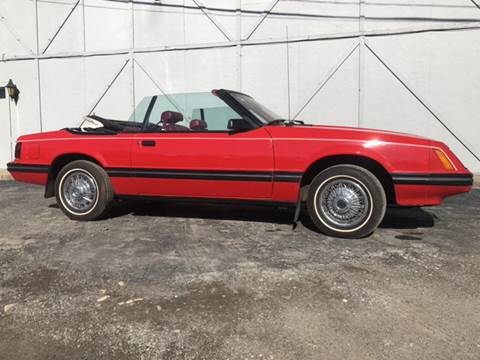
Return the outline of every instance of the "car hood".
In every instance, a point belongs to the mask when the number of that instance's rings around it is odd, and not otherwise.
[[[397,132],[374,129],[337,126],[314,125],[296,126],[268,126],[268,130],[274,138],[276,137],[303,138],[328,139],[344,139],[357,140],[362,142],[373,141],[403,143],[415,145],[431,145],[431,140],[420,136]]]

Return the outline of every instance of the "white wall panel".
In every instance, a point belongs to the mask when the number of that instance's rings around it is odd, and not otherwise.
[[[444,123],[475,153],[480,153],[480,143],[476,134],[480,134],[480,115],[478,108],[480,93],[480,61],[480,47],[479,34],[472,32],[453,32],[451,33],[429,33],[404,36],[397,36],[393,38],[377,38],[370,41],[381,56],[404,78],[415,93],[428,102],[429,106]],[[422,106],[418,112],[414,114],[418,123],[427,123],[426,127],[416,128],[415,121],[403,130],[446,141],[456,151],[469,166],[475,168],[478,162],[444,127],[430,126],[431,122],[426,120],[425,110]],[[374,73],[366,85],[373,84],[382,74],[380,70]],[[409,93],[411,106],[418,106],[415,99]],[[439,120],[434,120],[437,125]],[[396,82],[391,75],[387,74]],[[415,53],[415,57],[410,56]]]
[[[233,89],[237,87],[237,74],[234,70],[236,65],[236,53],[234,48],[220,48],[222,49],[200,50],[185,52],[186,59],[185,76],[185,86],[184,91],[190,91],[194,92],[201,91],[209,91],[215,88],[222,88]]]
[[[135,4],[135,42],[136,46],[141,48],[159,46],[177,45],[185,43],[185,23],[184,10],[181,8],[170,8],[147,5],[139,5]],[[175,1],[174,4],[180,5],[184,2]]]
[[[365,15],[369,20],[365,25],[366,30],[395,29],[429,26],[442,26],[462,23],[465,24],[471,21],[480,21],[480,11],[470,0],[444,0],[440,1],[424,0],[410,0],[406,2],[402,0],[382,0],[369,3],[368,1],[365,6]]]
[[[145,70],[154,80],[150,80],[148,77],[144,78],[149,80],[148,84],[157,83],[163,91],[170,93],[177,93],[185,91],[185,68],[186,60],[184,51],[173,51],[171,52],[141,54],[137,55],[136,59]],[[137,102],[141,99],[140,95],[145,96],[149,95],[146,90],[142,88],[141,84],[144,84],[145,82],[136,85],[136,94],[138,94]],[[136,77],[136,81],[140,81],[141,77]],[[159,93],[158,89],[153,93],[157,94]]]
[[[66,0],[58,1],[56,2],[38,2],[39,49],[40,53],[53,54],[61,52],[67,52],[83,50],[83,15],[81,6],[75,6],[76,1],[72,4],[72,0]],[[68,15],[68,21],[64,22]]]
[[[298,116],[297,118],[309,123],[342,126],[358,126],[358,67],[359,63],[358,58],[358,49],[356,49],[340,68],[317,94],[313,97],[311,101]],[[296,93],[303,94],[308,94],[308,99],[314,92],[304,92],[299,89]],[[324,73],[319,80],[317,77],[317,82],[324,79]],[[306,101],[302,98],[302,107]],[[299,107],[296,107],[296,112]],[[332,62],[329,66],[333,65]]]
[[[0,22],[0,57],[20,55],[26,55],[30,52],[22,46],[22,44],[17,41],[15,35],[9,32],[6,27]]]
[[[4,167],[6,163],[11,160],[10,127],[9,118],[11,118],[12,142],[14,142],[16,138],[22,134],[40,132],[39,102],[36,73],[36,63],[33,61],[21,61],[23,62],[0,63],[0,82],[6,83],[10,76],[14,77],[16,84],[21,90],[19,97],[19,104],[28,102],[29,106],[17,106],[11,101],[10,115],[8,105],[8,99],[0,99],[0,168]]]
[[[338,65],[347,52],[354,51],[353,47],[358,43],[358,39],[345,39],[343,40],[295,43],[289,44],[290,64],[291,102],[292,116],[298,113],[306,104],[309,99],[313,96],[312,102],[300,113],[298,118],[304,118],[315,123],[321,123],[325,121],[331,123],[346,117],[343,109],[354,116],[348,120],[349,126],[357,123],[358,80],[358,55],[340,68],[335,76],[314,96],[316,92],[334,67]],[[327,100],[327,96],[336,96],[335,92],[340,98]],[[351,114],[352,100],[355,113]],[[325,102],[322,107],[316,100]],[[328,114],[334,114],[333,118],[329,118]],[[339,79],[346,80],[338,84]],[[346,102],[347,92],[350,96]],[[349,90],[353,88],[353,93]],[[343,108],[339,113],[340,107]]]
[[[240,35],[241,27],[241,17],[237,16],[236,8],[239,8],[241,1],[239,0],[223,0],[220,2],[217,0],[197,0],[197,3],[202,4],[208,8],[216,9],[219,8],[230,10],[228,11],[218,11],[212,10],[208,13],[213,16],[214,20],[218,22],[221,26],[224,29],[231,35],[233,39],[239,39],[241,34]]]
[[[279,116],[286,117],[288,114],[288,83],[285,75],[287,66],[285,44],[278,45],[268,45],[260,47],[254,46],[248,46],[243,48],[242,53],[242,90],[247,93],[252,95],[258,100],[275,111]],[[268,56],[263,55],[268,54]]]
[[[72,58],[68,59],[58,59],[55,61],[42,61],[40,66],[41,72],[41,78],[46,80],[41,82],[42,106],[42,116],[44,127],[44,131],[49,131],[72,126],[78,126],[80,118],[85,114],[84,83],[84,73],[83,60],[78,58]]]
[[[358,30],[358,17],[359,9],[358,4],[305,1],[300,5],[298,1],[288,1],[279,1],[276,6],[272,9],[272,13],[268,15],[252,37],[257,39],[261,38],[280,37],[285,37],[286,27],[288,26],[289,36],[293,37],[297,36],[315,34],[327,34],[345,32],[353,32]],[[292,14],[291,16],[279,15],[281,14]],[[300,14],[295,17],[295,13]]]
[[[185,44],[198,44],[210,42],[219,42],[228,40],[209,18],[202,13],[195,10],[185,10],[184,16],[185,36]]]
[[[214,88],[231,88],[249,93],[284,117],[295,114],[304,107],[298,118],[315,123],[371,127],[408,132],[445,141],[472,170],[480,172],[480,140],[480,117],[478,109],[480,89],[480,10],[471,0],[378,0],[374,1],[346,0],[170,0],[166,2],[144,0],[133,3],[126,0],[81,0],[77,5],[77,0],[0,0],[0,13],[5,21],[0,21],[0,81],[14,80],[21,90],[20,100],[13,113],[18,115],[18,135],[40,130],[40,117],[45,131],[75,125],[105,92],[94,112],[116,118],[126,118],[142,97],[164,91],[172,93],[210,90]],[[8,128],[2,125],[0,137],[0,160],[3,165],[10,157]],[[363,44],[364,38],[380,58],[404,79],[415,96],[411,94]],[[414,96],[425,100],[429,107],[447,125],[447,130]],[[127,60],[128,64],[106,92],[109,83]],[[351,54],[332,76],[328,77],[349,50]],[[286,26],[291,40],[288,46],[289,76],[287,70]],[[6,100],[0,100],[0,117],[5,118]],[[472,28],[458,32],[459,26]],[[41,74],[37,78],[37,60]],[[315,94],[323,80],[325,85]],[[463,141],[463,146],[450,132]],[[419,30],[430,32],[412,33]]]
[[[2,44],[2,48],[0,48],[0,54],[21,55],[30,53],[36,49],[36,28],[35,3],[29,0],[0,0],[0,14],[3,18],[0,22],[0,44]]]
[[[112,3],[100,0],[85,0],[85,17],[86,39],[86,46],[88,51],[108,50],[129,48],[131,45],[132,34],[131,29],[131,22],[130,5],[127,3],[116,2]]]
[[[12,150],[13,152],[10,134],[10,127],[8,115],[8,103],[3,100],[0,104],[0,115],[2,120],[0,135],[0,168],[6,168],[5,164],[10,161],[13,155]]]
[[[102,95],[105,94],[93,111],[96,114],[114,119],[127,119],[132,112],[132,70],[131,63],[125,64],[129,56],[119,55],[108,57],[93,57],[85,59],[85,103],[86,107],[83,111],[83,116],[91,111]],[[119,75],[109,88],[108,86],[117,75]]]
[[[39,103],[36,65],[36,61],[23,61],[19,62],[0,63],[0,81],[6,82],[12,75],[17,85],[21,90],[19,97],[19,104],[24,103],[30,104],[28,106],[15,106],[12,102],[12,115],[16,123],[14,130],[14,136],[18,136],[21,134],[36,132],[40,131]],[[3,121],[6,121],[5,113],[1,113],[0,118],[2,119],[2,129],[4,125]],[[7,99],[0,99],[0,103],[7,104]],[[18,118],[14,117],[18,114]]]

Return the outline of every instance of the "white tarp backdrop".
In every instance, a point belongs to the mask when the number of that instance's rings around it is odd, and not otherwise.
[[[378,128],[418,134],[446,142],[470,169],[480,173],[480,0],[145,0],[0,0],[0,82],[5,83],[11,78],[21,91],[18,105],[0,98],[0,169],[12,158],[12,146],[18,135],[78,125],[81,117],[94,109],[96,114],[125,119],[143,96],[164,92],[189,92],[225,88],[246,92],[285,117],[289,115],[312,123],[344,125]]]

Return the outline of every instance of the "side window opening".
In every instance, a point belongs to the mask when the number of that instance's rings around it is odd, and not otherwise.
[[[142,100],[137,107],[131,117],[136,118],[143,116],[147,118],[145,126],[146,130],[150,132],[211,131],[228,131],[228,124],[231,119],[243,118],[238,113],[217,96],[209,92],[206,93],[199,93],[160,95],[152,97],[147,97]],[[153,99],[153,107],[148,111],[148,105],[152,103]]]
[[[210,131],[228,131],[228,123],[230,119],[240,117],[237,113],[227,106],[222,107],[214,107],[197,109],[193,109],[192,114],[192,119],[198,119],[204,122],[207,127]]]

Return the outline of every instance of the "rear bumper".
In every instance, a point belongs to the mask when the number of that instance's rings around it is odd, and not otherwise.
[[[7,164],[7,169],[10,173],[14,172],[29,173],[48,173],[49,169],[49,165],[38,165],[26,164],[22,164],[11,162]]]
[[[471,190],[473,183],[473,175],[470,173],[454,173],[450,174],[392,174],[392,178],[394,185],[397,204],[403,206],[428,206],[441,204],[445,198],[451,196],[467,192]]]
[[[12,176],[16,181],[43,185],[47,183],[49,169],[49,165],[25,164],[21,164],[13,162],[7,164],[7,170]]]

